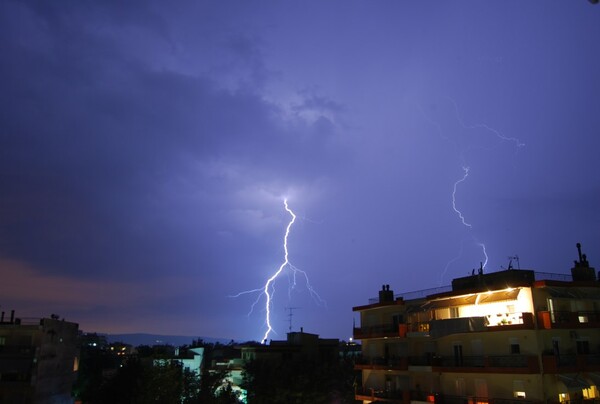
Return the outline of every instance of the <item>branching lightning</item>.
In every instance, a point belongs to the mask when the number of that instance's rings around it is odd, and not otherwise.
[[[291,272],[288,276],[288,297],[291,301],[291,292],[297,287],[297,278],[299,273],[304,278],[306,287],[313,299],[319,304],[325,305],[325,301],[319,296],[310,283],[307,273],[292,265],[289,259],[288,241],[291,229],[297,218],[296,214],[289,208],[287,199],[284,199],[284,207],[291,217],[290,221],[287,224],[283,240],[284,256],[284,260],[278,268],[262,287],[250,290],[244,291],[229,297],[239,297],[246,294],[258,293],[257,297],[251,306],[248,316],[253,312],[255,307],[260,301],[263,296],[265,297],[265,323],[267,328],[261,341],[265,343],[268,338],[270,333],[274,331],[271,319],[273,300],[275,292],[275,281],[287,267]]]
[[[266,311],[266,321],[267,329],[262,340],[262,341],[266,341],[270,332],[272,331],[271,317],[272,293],[274,294],[274,289],[270,293],[270,287],[278,276],[289,263],[288,239],[290,230],[296,219],[296,215],[294,213],[289,207],[286,199],[285,198],[284,203],[286,211],[290,214],[292,218],[286,228],[284,239],[284,261],[276,272],[268,279],[263,288],[263,292],[266,297],[265,309]]]
[[[445,97],[452,104],[456,120],[463,129],[468,130],[473,130],[480,129],[489,133],[501,142],[510,142],[514,144],[517,151],[525,145],[518,139],[514,137],[508,137],[504,135],[497,130],[485,124],[478,123],[469,125],[465,124],[460,115],[457,103],[451,97]],[[459,184],[465,182],[469,176],[470,168],[466,163],[465,154],[469,151],[469,147],[460,147],[458,140],[453,141],[462,162],[463,176],[454,182],[452,193],[452,207],[454,211],[458,216],[463,226],[467,227],[471,231],[474,229],[471,223],[466,221],[465,217],[462,212],[457,206],[457,195]],[[421,113],[430,124],[434,125],[440,137],[446,140],[452,140],[443,133],[442,126],[437,122],[429,117],[419,105],[418,107]],[[484,269],[489,260],[485,244],[472,238],[476,245],[481,248],[484,259],[481,265]],[[459,254],[447,263],[441,276],[440,281],[440,285],[450,265],[462,257],[464,239],[461,245]]]

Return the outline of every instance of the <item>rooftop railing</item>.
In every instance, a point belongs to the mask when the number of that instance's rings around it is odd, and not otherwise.
[[[395,299],[401,298],[405,300],[410,300],[422,298],[431,295],[453,291],[451,285],[447,285],[438,287],[414,291],[403,292],[395,295]],[[534,271],[535,280],[551,280],[568,282],[572,281],[572,276],[568,274],[564,274]],[[379,298],[369,298],[368,300],[369,304],[374,304],[379,302]]]

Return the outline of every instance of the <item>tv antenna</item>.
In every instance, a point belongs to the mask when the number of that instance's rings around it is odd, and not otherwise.
[[[290,312],[289,313],[288,315],[287,315],[289,319],[289,332],[292,332],[292,328],[293,310],[301,309],[299,308],[301,307],[285,307],[285,310]]]
[[[520,264],[519,257],[516,253],[514,256],[508,256],[509,261],[509,265],[508,269],[513,269],[512,262],[514,259],[517,263],[517,269],[520,269]]]

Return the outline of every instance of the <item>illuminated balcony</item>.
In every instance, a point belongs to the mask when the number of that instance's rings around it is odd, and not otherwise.
[[[510,330],[519,329],[534,329],[535,326],[532,313],[511,313],[508,316],[504,314],[492,315],[481,317],[471,317],[455,318],[439,320],[433,320],[429,322],[430,335],[435,338],[443,337],[449,335],[460,333]]]

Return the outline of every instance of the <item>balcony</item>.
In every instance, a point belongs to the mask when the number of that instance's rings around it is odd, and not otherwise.
[[[464,396],[457,396],[445,395],[438,401],[447,404],[541,404],[542,402],[530,400],[513,398],[504,398],[486,397]]]
[[[389,390],[374,388],[363,387],[355,389],[355,400],[362,401],[364,400],[371,401],[393,403],[399,404],[410,401],[410,392],[401,390]]]
[[[408,323],[407,326],[407,337],[422,336],[429,336],[430,328],[430,322],[428,321],[426,322],[416,322]]]
[[[539,311],[537,314],[538,327],[542,329],[565,328],[596,328],[600,327],[600,312],[596,311],[578,311],[574,312],[566,311]]]
[[[360,357],[355,359],[355,364],[354,369],[357,370],[367,369],[378,370],[391,370],[404,371],[408,369],[408,359],[405,357],[390,357],[386,358],[382,357],[370,358]]]
[[[406,337],[407,331],[407,324],[399,324],[395,325],[391,324],[384,324],[382,325],[355,327],[353,330],[353,338],[356,339],[379,338],[383,338]]]
[[[540,373],[539,364],[537,356],[533,355],[528,356],[524,355],[495,355],[485,356],[481,355],[479,356],[448,356],[434,357],[432,363],[432,367],[434,371],[475,373]]]
[[[552,353],[546,353],[542,355],[542,365],[545,373],[557,373],[572,372],[576,373],[581,372],[600,371],[600,354],[583,354],[579,355],[573,354],[564,354],[556,355]]]
[[[465,317],[434,320],[429,322],[430,335],[435,338],[438,338],[458,333],[463,333],[476,332],[512,330],[519,329],[534,329],[534,318],[532,313],[524,312],[522,313],[512,313],[474,317]]]

